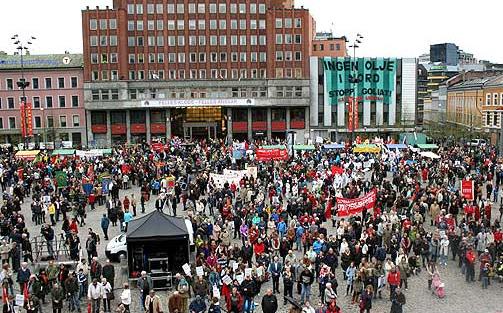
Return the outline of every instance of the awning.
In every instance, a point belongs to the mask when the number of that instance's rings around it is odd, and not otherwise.
[[[353,150],[354,153],[379,153],[381,150],[382,149],[378,146],[374,144],[359,144],[361,145],[357,145]]]
[[[36,157],[40,152],[40,150],[21,150],[23,151],[18,151],[15,156],[17,159],[30,160],[34,160]]]
[[[267,150],[278,149],[286,149],[286,146],[284,145],[264,145],[266,146],[262,146],[261,149]]]
[[[322,146],[324,150],[325,149],[344,149],[345,147],[345,145],[343,144],[326,144]]]
[[[315,146],[313,145],[294,145],[293,148],[295,150],[307,150],[305,151],[311,150],[315,150]]]
[[[75,149],[57,149],[59,150],[54,150],[52,153],[52,155],[71,155],[75,154]]]
[[[417,144],[418,148],[423,149],[438,149],[439,147],[435,144]]]
[[[439,159],[440,157],[440,156],[430,151],[423,151],[425,152],[420,152],[420,155],[423,157],[434,159]]]
[[[385,146],[389,149],[408,149],[408,146],[404,144],[388,144]]]

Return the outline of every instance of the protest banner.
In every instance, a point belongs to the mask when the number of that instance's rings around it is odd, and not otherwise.
[[[467,200],[473,200],[474,198],[474,185],[472,180],[462,180],[461,187],[461,193],[463,197]]]
[[[351,216],[357,214],[361,212],[365,209],[370,209],[374,207],[376,201],[376,197],[377,193],[375,188],[372,191],[362,197],[354,199],[350,199],[337,197],[336,199],[338,212],[338,216],[341,217]]]
[[[62,171],[57,171],[55,172],[56,180],[58,187],[66,187],[68,182],[68,180],[67,173]]]
[[[288,151],[285,149],[257,149],[255,152],[257,161],[267,161],[284,160],[288,160],[289,156],[288,155]]]

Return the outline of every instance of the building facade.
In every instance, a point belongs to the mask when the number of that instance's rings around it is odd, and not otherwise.
[[[19,55],[0,55],[0,142],[15,144],[25,142],[21,136],[21,116],[20,105],[22,101],[22,90],[16,86],[23,74],[29,85],[25,90],[26,102],[32,104],[32,116],[33,134],[28,141],[35,144],[42,142],[58,147],[62,141],[71,142],[73,146],[86,145],[86,124],[84,107],[83,76],[83,69],[82,54],[55,54],[53,55],[24,55],[24,70],[22,75],[21,66],[21,60]]]
[[[347,57],[346,37],[334,37],[332,33],[317,33],[315,37],[312,42],[312,56],[317,57]]]
[[[285,137],[288,131],[298,132],[296,138],[304,138],[304,133],[309,132],[309,59],[314,31],[314,22],[307,9],[293,9],[293,1],[263,0],[229,1],[176,0],[115,0],[113,8],[87,9],[82,12],[84,55],[85,104],[88,123],[87,134],[91,144],[97,146],[108,146],[115,143],[149,141],[177,136],[188,138],[201,137],[250,139],[254,137]]]
[[[447,105],[446,118],[447,122],[473,130],[475,129],[480,130],[483,125],[482,118],[482,107],[484,103],[484,85],[492,79],[489,76],[484,78],[476,78],[469,80],[462,81],[449,87],[447,91]]]
[[[336,141],[347,139],[352,131],[351,125],[354,121],[354,133],[376,134],[392,136],[399,132],[415,130],[417,95],[417,59],[373,58],[321,58],[311,57],[311,114],[310,119],[313,137],[318,136]],[[358,105],[351,105],[353,100]]]
[[[444,43],[438,44],[430,45],[430,61],[434,63],[438,62],[446,65],[457,66],[459,62],[458,46],[452,43]]]

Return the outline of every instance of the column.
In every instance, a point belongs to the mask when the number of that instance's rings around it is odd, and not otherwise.
[[[87,141],[86,146],[89,145],[90,142],[94,140],[94,138],[92,130],[92,126],[91,111],[87,110],[86,111],[86,132],[87,136],[83,136],[83,138],[81,139],[87,138]]]
[[[170,109],[166,109],[165,113],[166,119],[166,142],[168,142],[170,140],[171,136],[171,118]]]
[[[106,113],[107,132],[106,135],[106,143],[107,147],[111,147],[112,146],[112,142],[111,125],[111,114],[109,110],[107,110]]]
[[[251,141],[252,139],[252,112],[250,107],[249,106],[247,113],[247,126],[248,140]]]
[[[310,118],[309,111],[310,113],[309,107],[305,107],[305,133],[307,133],[308,134],[310,139],[314,141],[315,138],[313,138],[311,137],[310,126]]]
[[[127,129],[126,136],[126,141],[129,145],[131,142],[131,123],[130,114],[130,110],[126,110],[126,125]]]
[[[149,145],[151,141],[151,130],[150,113],[150,109],[146,109],[146,140]]]
[[[290,126],[291,120],[290,107],[287,107],[286,110],[286,127],[287,131],[291,129]]]
[[[269,108],[267,108],[267,139],[271,140],[272,138],[272,110],[269,106]]]
[[[228,145],[231,145],[233,140],[232,133],[232,108],[227,108],[227,137]]]

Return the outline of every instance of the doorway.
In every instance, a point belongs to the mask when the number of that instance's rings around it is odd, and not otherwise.
[[[184,134],[184,138],[189,140],[196,139],[217,139],[217,128],[218,126],[216,122],[203,122],[199,123],[193,122],[185,122],[183,124]]]

